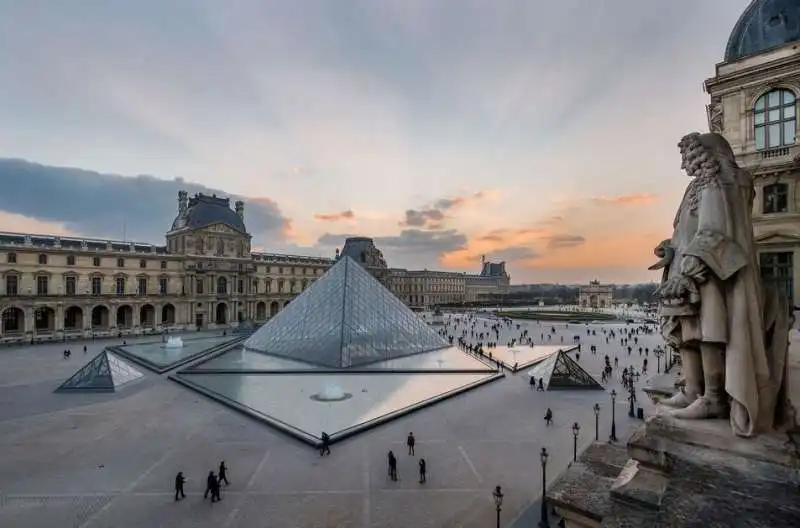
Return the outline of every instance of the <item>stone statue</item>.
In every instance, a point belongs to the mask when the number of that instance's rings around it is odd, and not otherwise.
[[[682,167],[691,179],[674,220],[672,238],[661,243],[654,252],[662,260],[650,269],[663,268],[662,283],[657,292],[661,299],[661,330],[666,343],[680,353],[685,384],[675,395],[661,402],[674,417],[685,419],[729,418],[734,434],[747,437],[774,428],[785,398],[786,360],[790,322],[788,304],[773,290],[762,285],[753,238],[751,215],[754,191],[751,175],[737,165],[732,149],[724,137],[716,133],[691,133],[680,140]]]

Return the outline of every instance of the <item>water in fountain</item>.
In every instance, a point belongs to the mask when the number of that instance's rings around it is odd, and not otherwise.
[[[324,388],[318,395],[320,400],[333,401],[341,400],[346,398],[346,393],[340,386],[332,384],[327,384]]]
[[[169,337],[164,347],[168,349],[173,349],[182,348],[183,346],[183,342],[181,337]]]

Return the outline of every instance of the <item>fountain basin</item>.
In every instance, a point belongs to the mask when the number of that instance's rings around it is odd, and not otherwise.
[[[181,337],[169,337],[167,341],[164,346],[164,348],[169,349],[176,349],[183,348],[184,344]]]

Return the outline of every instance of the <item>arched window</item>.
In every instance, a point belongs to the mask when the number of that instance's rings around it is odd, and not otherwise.
[[[760,97],[755,103],[754,110],[755,141],[757,150],[776,148],[795,144],[796,136],[796,97],[790,90],[778,89],[769,92]]]

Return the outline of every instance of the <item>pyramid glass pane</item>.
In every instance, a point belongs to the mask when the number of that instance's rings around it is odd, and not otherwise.
[[[580,365],[567,355],[563,353],[559,353],[550,377],[550,385],[554,387],[596,388],[602,388],[602,386],[584,370],[580,366]]]
[[[59,390],[114,390],[114,385],[109,365],[104,351],[102,352],[94,358],[60,386]]]
[[[134,380],[141,378],[143,374],[125,361],[110,353],[106,353],[106,356],[114,387],[117,387]]]
[[[356,262],[348,257],[342,257],[332,268],[245,342],[245,348],[335,368],[362,366],[371,363],[450,346],[442,337]]]
[[[544,389],[548,386],[554,366],[559,356],[559,352],[553,352],[552,354],[541,361],[528,371],[529,376],[536,378],[537,382],[541,379],[543,382]]]

